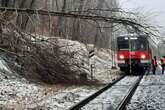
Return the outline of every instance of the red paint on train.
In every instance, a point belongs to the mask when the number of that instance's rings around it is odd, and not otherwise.
[[[123,60],[131,58],[132,59],[140,59],[145,60],[149,59],[149,51],[148,50],[144,51],[136,50],[138,51],[131,51],[131,52],[124,50],[120,50],[122,51],[118,51],[117,54],[117,59],[119,60]]]

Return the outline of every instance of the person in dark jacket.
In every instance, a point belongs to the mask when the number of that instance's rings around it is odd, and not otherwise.
[[[165,66],[165,56],[163,56],[163,58],[161,60],[162,74],[164,74]]]
[[[157,65],[157,59],[155,55],[154,58],[152,60],[152,68],[153,74],[155,74]]]

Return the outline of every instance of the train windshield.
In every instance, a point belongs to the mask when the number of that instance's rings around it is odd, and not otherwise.
[[[131,49],[131,51],[142,50],[146,50],[148,47],[148,43],[146,38],[144,37],[134,37],[130,38],[130,42],[128,39],[128,37],[119,37],[117,40],[118,46],[118,50],[129,50],[129,46]],[[129,45],[130,43],[130,47]]]

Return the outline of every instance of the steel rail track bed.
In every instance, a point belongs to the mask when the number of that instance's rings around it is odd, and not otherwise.
[[[78,110],[82,108],[82,107],[86,105],[91,101],[93,100],[98,96],[110,88],[115,84],[125,77],[127,75],[124,75],[118,78],[112,82],[108,84],[104,87],[98,91],[86,98],[75,105],[74,105],[67,110]]]
[[[74,105],[67,110],[79,110],[93,100],[98,96],[102,94],[104,92],[109,89],[114,85],[117,83],[127,75],[124,75],[122,76],[110,83],[106,86],[96,92],[88,97],[81,101],[75,105]],[[139,85],[140,82],[144,75],[142,75],[138,77],[138,78],[133,84],[123,99],[117,107],[116,110],[124,110],[127,104],[127,102],[128,104],[134,94],[136,90]]]
[[[139,85],[139,82],[140,84],[142,77],[143,79],[143,75],[139,76],[139,77],[133,85],[129,90],[129,91],[121,102],[116,109],[117,110],[125,110],[126,108],[125,109],[126,106],[130,101],[136,90]]]

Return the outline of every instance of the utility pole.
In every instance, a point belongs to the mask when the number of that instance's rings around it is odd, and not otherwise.
[[[131,36],[129,34],[128,38],[129,48],[129,67],[130,65],[129,70],[129,74],[133,73],[132,72],[131,63]]]
[[[113,40],[114,40],[113,37],[113,23],[109,24],[111,25],[110,32],[111,32],[110,36],[111,34],[111,49],[112,63],[112,68],[114,68],[114,62],[115,58],[114,53]],[[113,1],[112,0],[109,2],[111,2],[111,6],[112,8]],[[113,14],[111,11],[111,16]]]

